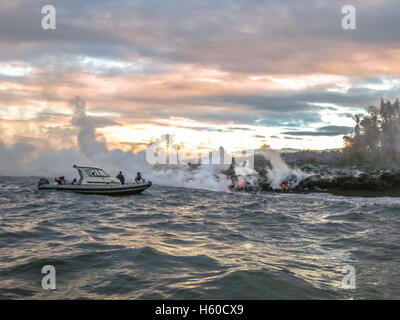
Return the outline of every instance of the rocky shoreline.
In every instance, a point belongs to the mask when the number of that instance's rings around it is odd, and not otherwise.
[[[336,166],[332,167],[327,165],[306,165],[299,168],[308,175],[305,179],[301,180],[293,190],[302,192],[313,191],[325,191],[339,193],[337,192],[349,193],[353,192],[376,193],[394,192],[400,188],[400,167],[390,166],[379,167],[367,165],[343,166]]]
[[[257,170],[258,176],[246,177],[243,182],[238,185],[233,177],[233,188],[238,191],[286,192],[301,193],[322,192],[326,192],[337,195],[374,197],[383,196],[400,196],[400,166],[393,166],[352,165],[344,166],[319,164],[305,164],[299,163],[289,165],[289,174],[283,175],[280,182],[290,186],[284,190],[280,185],[273,187],[271,183],[271,173],[275,168],[267,168],[267,170]],[[301,176],[292,172],[302,172]]]

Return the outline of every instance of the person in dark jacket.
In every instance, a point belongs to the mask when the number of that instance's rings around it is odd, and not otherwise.
[[[135,181],[136,183],[145,182],[145,181],[142,176],[140,172],[137,172],[137,177],[136,175]]]
[[[115,177],[121,181],[121,184],[124,184],[125,182],[125,178],[122,173],[121,170],[118,175]]]

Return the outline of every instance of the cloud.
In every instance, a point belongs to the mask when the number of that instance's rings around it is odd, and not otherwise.
[[[40,26],[40,9],[43,2],[3,0],[0,18],[0,27],[3,47],[0,51],[0,58],[25,60],[44,67],[51,57],[58,57],[65,61],[73,61],[69,57],[79,55],[98,59],[132,63],[135,59],[144,58],[167,65],[182,64],[192,64],[215,68],[235,73],[246,73],[301,74],[319,72],[349,74],[367,74],[399,72],[400,64],[396,62],[400,40],[397,30],[400,7],[396,0],[376,2],[355,0],[351,3],[358,9],[358,28],[349,32],[341,28],[341,8],[344,3],[318,0],[302,1],[261,1],[256,0],[242,1],[225,0],[219,1],[205,0],[200,4],[194,0],[182,2],[161,1],[115,1],[111,4],[106,1],[70,1],[54,0],[53,4],[57,10],[57,30],[45,33]],[[389,59],[393,67],[389,71],[382,62]],[[375,49],[385,45],[385,52]],[[369,59],[362,57],[367,51]]]
[[[91,117],[86,114],[86,106],[84,101],[78,96],[71,100],[71,105],[74,106],[75,110],[74,114],[71,120],[71,125],[79,130],[77,137],[78,141],[78,145],[80,149],[86,156],[91,157],[96,154],[102,153],[106,153],[108,149],[106,142],[103,136],[96,133],[96,128],[101,127],[113,125],[118,124],[113,121],[100,117]]]
[[[354,128],[352,127],[345,126],[341,126],[329,125],[331,126],[327,126],[321,127],[316,129],[316,131],[288,131],[282,132],[282,134],[298,136],[333,136],[347,134],[351,133]]]
[[[341,8],[344,2],[321,0],[300,1],[256,0],[187,1],[123,0],[51,1],[57,11],[57,30],[43,31],[40,26],[41,16],[40,9],[47,1],[3,0],[0,5],[0,108],[2,116],[11,107],[19,109],[41,109],[34,118],[25,116],[18,120],[21,124],[8,125],[8,135],[29,135],[36,124],[36,136],[48,131],[52,139],[58,139],[64,134],[70,137],[69,126],[81,132],[78,142],[88,155],[93,154],[95,147],[104,150],[104,137],[97,135],[97,129],[113,125],[133,125],[178,117],[209,124],[204,129],[193,126],[192,130],[214,130],[213,125],[230,125],[226,130],[240,130],[249,125],[276,127],[286,131],[312,132],[313,137],[334,132],[311,131],[305,128],[334,124],[329,121],[328,113],[336,113],[335,121],[346,120],[370,104],[378,103],[381,96],[393,100],[400,92],[398,76],[400,72],[400,34],[397,29],[400,6],[398,0],[355,0],[351,3],[357,8],[357,30],[346,31],[341,28]],[[77,112],[76,108],[64,102],[77,93],[89,102],[91,112],[116,114],[111,117],[76,116],[72,124],[59,109]],[[11,121],[6,116],[0,121]],[[94,141],[93,147],[85,141]]]

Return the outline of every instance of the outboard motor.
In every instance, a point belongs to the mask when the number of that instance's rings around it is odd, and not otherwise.
[[[48,185],[49,184],[49,180],[46,178],[40,178],[39,183],[38,181],[38,186],[44,185]]]

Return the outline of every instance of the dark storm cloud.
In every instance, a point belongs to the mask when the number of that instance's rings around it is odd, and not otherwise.
[[[336,126],[332,125],[330,126],[326,126],[318,128],[316,131],[290,131],[282,132],[282,134],[297,136],[333,136],[347,134],[351,133],[354,128],[353,127],[341,126]]]
[[[244,131],[253,131],[253,130],[249,128],[239,127],[228,127],[229,130],[233,130],[233,131],[237,130]]]
[[[232,130],[223,129],[211,127],[207,127],[189,126],[185,126],[179,125],[175,127],[189,129],[195,131],[213,132],[232,132]]]
[[[40,25],[41,15],[40,10],[48,1],[9,0],[4,2],[0,17],[0,31],[2,42],[9,50],[1,50],[0,56],[6,59],[21,59],[39,63],[38,56],[43,56],[41,62],[45,63],[45,54],[80,55],[114,58],[148,57],[168,63],[191,63],[239,72],[260,72],[287,73],[306,72],[312,67],[322,67],[321,63],[340,58],[351,62],[353,52],[347,52],[347,45],[384,45],[398,48],[400,41],[399,25],[400,7],[398,1],[351,1],[357,10],[358,29],[346,33],[341,27],[341,7],[347,3],[343,1],[314,0],[305,2],[300,0],[284,1],[238,1],[189,0],[185,1],[105,1],[96,0],[49,1],[57,8],[57,30],[50,32],[43,31]]]
[[[291,92],[271,91],[256,95],[242,95],[236,94],[220,96],[193,97],[177,98],[172,100],[161,97],[147,98],[133,97],[132,101],[140,102],[148,107],[133,111],[119,110],[117,106],[114,110],[124,115],[147,118],[152,116],[154,112],[151,107],[157,106],[157,114],[161,117],[185,117],[202,121],[219,123],[232,121],[238,124],[261,125],[269,126],[302,127],[321,121],[321,114],[328,111],[351,118],[355,109],[361,112],[372,104],[378,105],[381,96],[392,100],[398,95],[398,90],[382,90],[378,91],[362,88],[353,88],[344,93],[327,91],[326,88],[320,88]],[[376,79],[376,83],[383,82]]]
[[[32,101],[65,101],[69,93],[65,90],[86,90],[91,94],[96,110],[116,112],[130,119],[151,121],[156,118],[183,117],[205,122],[282,127],[305,127],[322,121],[321,113],[331,111],[349,117],[355,108],[360,109],[379,102],[380,96],[393,100],[399,93],[398,85],[379,91],[366,87],[367,84],[382,85],[384,76],[396,78],[400,70],[400,63],[395,52],[400,53],[400,35],[399,31],[400,3],[396,0],[353,0],[351,4],[357,8],[357,30],[344,31],[341,27],[341,8],[348,1],[314,0],[248,0],[219,0],[155,1],[57,0],[47,1],[3,0],[0,6],[0,65],[21,62],[32,68],[32,73],[26,77],[13,77],[0,75],[0,80],[20,87],[9,90],[0,90],[1,105],[27,105]],[[240,81],[249,76],[257,74],[268,75],[299,76],[315,73],[338,74],[353,78],[360,86],[353,86],[344,93],[329,91],[330,85],[316,85],[297,90],[277,90],[273,89],[241,90]],[[189,91],[197,88],[199,83],[189,83],[185,78],[175,81],[167,80],[163,91],[151,90],[158,75],[180,73],[179,67],[187,64],[199,69],[207,68],[227,74],[226,79],[239,82],[230,89],[215,93],[208,88],[182,96],[167,96],[170,91]],[[151,84],[130,95],[130,87],[106,97],[101,89],[110,87],[120,79],[128,82],[143,74],[155,77],[143,80]],[[49,4],[55,5],[57,12],[57,29],[52,31],[41,30],[41,7]],[[314,135],[334,135],[334,131],[325,129],[314,132],[298,131]],[[56,114],[46,113],[40,117],[56,117]],[[95,84],[93,79],[110,82]],[[36,85],[44,88],[27,90]]]

